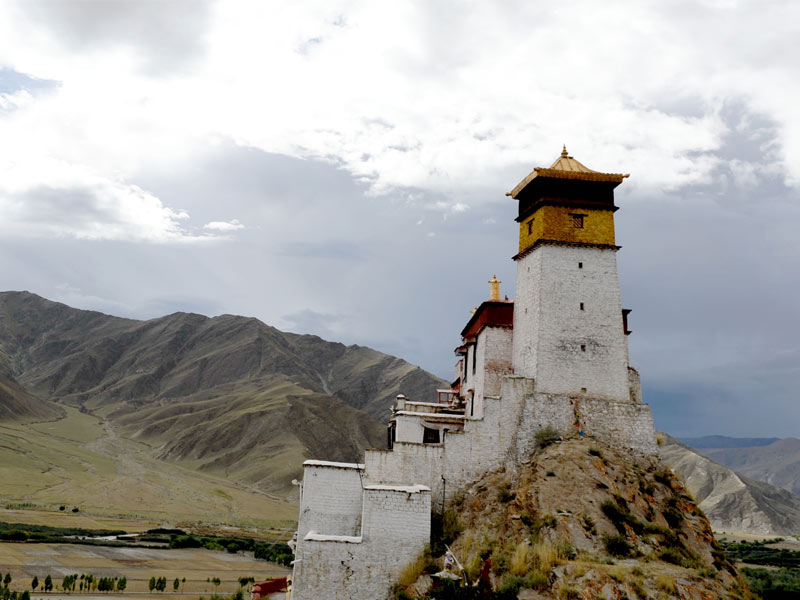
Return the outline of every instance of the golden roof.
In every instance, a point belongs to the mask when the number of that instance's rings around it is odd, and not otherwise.
[[[511,192],[506,194],[516,199],[519,193],[535,178],[540,177],[589,181],[621,183],[623,179],[629,177],[629,174],[604,173],[592,170],[587,167],[573,157],[569,155],[564,144],[563,149],[559,157],[549,168],[537,167],[516,186]]]

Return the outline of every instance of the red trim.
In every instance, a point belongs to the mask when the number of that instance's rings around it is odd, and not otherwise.
[[[466,339],[471,339],[478,335],[483,328],[487,326],[502,327],[513,327],[513,311],[514,303],[511,301],[496,301],[490,300],[482,303],[471,318],[461,333],[462,337]]]

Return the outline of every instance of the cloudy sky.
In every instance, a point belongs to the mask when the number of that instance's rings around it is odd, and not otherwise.
[[[503,196],[534,167],[550,165],[566,142],[570,153],[593,169],[633,174],[617,191],[617,228],[623,304],[631,309],[631,350],[659,428],[678,435],[800,436],[800,235],[800,3],[789,0],[498,2],[363,1],[279,2],[0,0],[0,289],[29,291],[78,307],[146,319],[177,311],[255,316],[279,328],[375,347],[449,378],[459,333],[473,306],[485,299],[493,272],[513,297],[516,202]]]

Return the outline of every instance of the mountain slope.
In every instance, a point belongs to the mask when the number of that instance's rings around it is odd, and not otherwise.
[[[174,461],[271,492],[292,493],[291,478],[298,475],[303,458],[357,460],[363,448],[385,444],[384,424],[394,396],[401,392],[411,397],[432,398],[443,381],[404,361],[367,348],[324,341],[316,336],[285,333],[252,318],[227,315],[211,318],[195,314],[178,313],[146,321],[119,318],[92,311],[77,310],[26,292],[0,292],[0,367],[16,378],[22,388],[38,397],[71,406],[103,418],[122,435],[148,444],[160,459]]]
[[[14,379],[8,376],[0,374],[0,421],[47,421],[61,418],[64,414],[62,409],[52,402],[43,401],[22,389]]]
[[[769,444],[738,447],[708,447],[697,450],[698,452],[717,462],[726,466],[745,476],[776,486],[781,487],[795,494],[800,494],[800,439],[793,438],[775,439]]]
[[[745,532],[767,535],[779,535],[796,534],[800,532],[800,497],[780,488],[768,484],[743,477],[723,465],[718,464],[665,434],[661,434],[665,442],[660,447],[661,457],[681,476],[690,492],[707,515],[715,530]]]
[[[717,435],[710,435],[708,436],[678,438],[681,442],[696,450],[710,448],[714,449],[723,448],[739,448],[765,446],[774,443],[781,438],[741,438]]]

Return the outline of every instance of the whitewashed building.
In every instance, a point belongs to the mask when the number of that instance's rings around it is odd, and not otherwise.
[[[534,452],[536,432],[549,425],[566,437],[592,436],[638,456],[658,453],[650,408],[642,402],[638,373],[629,365],[627,314],[620,301],[613,216],[616,208],[613,191],[627,175],[595,172],[571,157],[565,149],[549,168],[536,168],[508,194],[518,202],[519,241],[515,300],[501,299],[497,277],[492,278],[490,298],[477,308],[461,333],[455,380],[449,390],[439,390],[435,399],[412,399],[398,395],[389,425],[389,449],[367,449],[363,465],[309,461],[304,464],[292,600],[340,599],[373,600],[385,598],[401,570],[421,553],[429,540],[431,511],[442,511],[453,497],[484,473],[503,467],[513,471]]]

